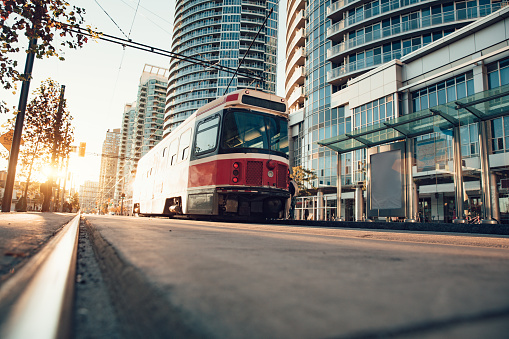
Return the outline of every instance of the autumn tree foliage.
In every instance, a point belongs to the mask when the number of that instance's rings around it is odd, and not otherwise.
[[[17,62],[12,56],[20,51],[20,46],[28,45],[28,41],[32,39],[37,39],[37,43],[31,52],[34,52],[37,58],[50,57],[57,57],[63,60],[62,53],[62,47],[76,49],[82,47],[87,41],[87,37],[82,34],[76,33],[78,27],[84,24],[85,9],[71,5],[67,2],[62,0],[0,0],[0,83],[3,88],[11,89],[16,81],[24,80],[23,75],[17,69]],[[0,101],[0,112],[5,111],[5,103]],[[22,35],[26,36],[28,40],[22,39]]]
[[[61,168],[65,166],[65,161],[71,150],[71,144],[74,140],[74,130],[71,124],[73,119],[66,107],[65,99],[63,103],[62,116],[58,131],[55,128],[55,122],[59,107],[61,87],[55,80],[47,79],[33,92],[33,98],[27,106],[24,127],[22,137],[23,143],[20,148],[17,170],[18,176],[18,180],[25,182],[25,187],[23,197],[27,197],[28,189],[34,173],[40,173],[42,169],[51,165],[53,146],[56,139],[58,146],[56,150],[55,163],[54,167]],[[50,198],[50,192],[46,192],[44,197],[45,201]],[[16,119],[11,119],[13,124]],[[47,184],[43,187],[49,188]]]
[[[299,190],[299,195],[304,196],[310,195],[310,190],[316,189],[313,184],[317,177],[313,170],[309,170],[304,168],[300,166],[292,167],[292,177],[295,182],[298,186]]]

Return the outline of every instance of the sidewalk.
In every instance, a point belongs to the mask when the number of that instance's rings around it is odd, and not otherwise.
[[[19,212],[12,212],[10,213],[0,213],[0,285],[7,279],[25,262],[31,257],[55,234],[77,214],[73,213],[61,213]]]

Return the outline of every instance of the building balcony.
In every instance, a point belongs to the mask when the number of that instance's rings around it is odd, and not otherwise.
[[[433,27],[452,25],[456,25],[467,21],[471,21],[477,18],[477,15],[488,15],[496,8],[501,6],[497,5],[483,6],[469,8],[469,11],[461,11],[441,13],[439,14],[415,19],[382,28],[378,25],[369,33],[360,35],[352,39],[349,39],[334,46],[327,50],[327,60],[340,64],[345,54],[350,53],[357,48],[366,48],[368,44],[375,43],[381,40],[386,40],[392,37],[410,35],[415,35],[415,33]]]
[[[241,43],[239,46],[239,50],[241,50],[241,51],[249,49],[251,52],[252,51],[265,52],[265,48],[264,45],[260,44],[253,44],[250,49],[249,48],[250,46],[250,44]]]
[[[333,85],[339,86],[345,83],[350,77],[358,75],[376,67],[384,63],[395,59],[399,59],[403,56],[423,47],[422,45],[417,45],[399,50],[393,51],[382,54],[373,55],[354,62],[350,62],[333,69],[327,73],[327,82]]]
[[[306,0],[295,0],[293,1],[289,1],[287,4],[287,23],[290,23],[297,12],[304,10],[304,17],[306,14],[305,8],[306,4]]]
[[[267,16],[267,12],[264,8],[264,10],[260,10],[250,9],[242,7],[241,10],[241,15],[253,17],[261,17],[265,18],[266,14]]]
[[[222,3],[215,3],[207,2],[202,5],[194,7],[187,11],[182,15],[177,15],[174,25],[176,26],[185,24],[190,16],[192,16],[192,21],[194,22],[204,18],[208,18],[213,17],[212,12],[214,11],[207,11],[214,9],[222,9]],[[194,16],[197,12],[202,12],[207,10],[206,14]],[[215,16],[221,16],[222,12],[219,10],[214,13]]]
[[[305,72],[305,68],[304,66],[300,66],[298,67],[294,67],[294,71],[289,74],[290,78],[287,81],[285,85],[286,88],[290,88],[295,84],[299,85],[303,85],[304,84]]]
[[[396,30],[401,32],[435,26],[454,23],[458,21],[471,20],[486,16],[508,4],[505,2],[497,3],[467,8],[456,8],[455,10],[422,17],[386,27],[382,30]],[[350,16],[336,23],[327,29],[327,38],[331,40],[339,40],[343,39],[345,28],[349,28],[359,24],[363,21],[373,17],[379,16],[381,18],[383,13],[391,12],[401,7],[398,1],[392,1],[379,7],[373,7],[369,10],[367,10],[353,16]],[[413,3],[402,7],[409,7],[417,5]],[[375,29],[373,25],[373,30]]]
[[[294,50],[293,56],[291,53],[291,58],[286,64],[287,69],[286,70],[286,77],[288,78],[290,72],[293,68],[295,66],[303,66],[305,62],[305,47],[301,47]]]
[[[291,18],[292,21],[290,27],[287,31],[287,40],[292,38],[292,33],[305,26],[305,9],[301,9],[295,16]]]
[[[241,4],[243,6],[252,6],[266,9],[266,2],[260,1],[243,0]]]
[[[304,102],[305,95],[304,86],[297,86],[292,93],[288,98],[287,103],[289,108],[290,108],[297,104],[303,104]]]
[[[305,28],[302,28],[297,31],[296,31],[295,35],[287,45],[287,55],[289,54],[288,51],[292,51],[294,49],[298,46],[304,46],[305,42]]]

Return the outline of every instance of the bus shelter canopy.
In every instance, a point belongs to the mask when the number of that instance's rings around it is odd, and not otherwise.
[[[317,142],[321,146],[327,147],[340,154],[360,149],[373,147],[391,142],[435,132],[447,130],[454,127],[466,125],[476,122],[494,119],[509,114],[509,84],[500,87],[482,92],[448,103],[412,113],[360,129],[355,131]]]

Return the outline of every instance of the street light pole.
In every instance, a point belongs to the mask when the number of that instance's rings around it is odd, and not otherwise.
[[[10,212],[17,163],[25,114],[29,89],[35,54],[34,50],[37,43],[37,38],[32,38],[29,43],[25,68],[20,96],[20,97],[13,136],[12,144],[9,159],[8,170],[2,205],[2,212]]]

